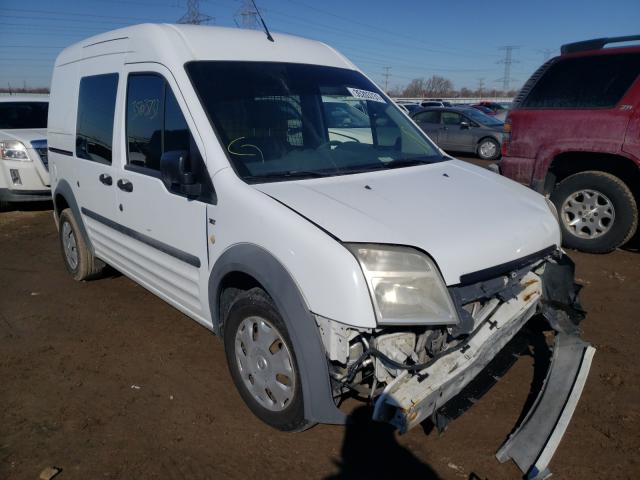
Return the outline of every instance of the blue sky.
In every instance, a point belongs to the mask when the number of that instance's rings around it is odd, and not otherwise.
[[[414,78],[438,74],[451,79],[457,87],[476,88],[482,77],[485,88],[499,87],[504,67],[497,62],[504,56],[499,46],[517,45],[512,68],[513,86],[518,88],[549,53],[556,54],[560,45],[567,42],[603,36],[639,34],[640,0],[504,1],[459,0],[453,1],[396,0],[392,2],[372,0],[256,0],[271,30],[299,35],[324,41],[342,51],[376,81],[382,85],[384,67],[390,67],[389,86],[402,86]],[[174,22],[186,12],[186,0],[0,0],[0,85],[48,86],[55,57],[62,48],[94,34],[131,24],[146,22]],[[201,11],[214,17],[217,25],[234,26],[234,18],[242,5],[242,0],[201,0]]]

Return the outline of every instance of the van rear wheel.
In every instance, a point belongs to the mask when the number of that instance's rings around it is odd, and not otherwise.
[[[87,280],[98,276],[104,267],[104,263],[93,255],[86,243],[71,209],[67,208],[60,213],[59,226],[59,239],[64,263],[67,270],[72,276],[77,281]]]
[[[224,344],[229,370],[236,386],[246,404],[257,417],[274,428],[284,431],[301,431],[313,425],[305,419],[303,398],[299,371],[292,345],[286,326],[270,297],[261,288],[254,288],[239,295],[232,304],[224,324]]]
[[[636,232],[638,221],[638,209],[633,193],[621,179],[611,174],[598,171],[586,171],[569,176],[557,185],[550,196],[558,211],[565,246],[592,253],[607,253],[627,242]]]

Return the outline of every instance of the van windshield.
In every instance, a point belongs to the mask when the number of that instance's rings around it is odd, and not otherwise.
[[[0,102],[0,129],[32,129],[47,128],[48,102]]]
[[[204,107],[237,174],[249,183],[256,183],[349,174],[437,162],[445,160],[437,149],[392,102],[387,101],[376,87],[360,73],[352,70],[331,67],[299,64],[263,62],[196,61],[188,63],[186,69]]]

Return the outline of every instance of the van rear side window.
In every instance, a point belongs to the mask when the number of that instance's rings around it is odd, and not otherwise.
[[[80,82],[76,134],[76,157],[85,159],[110,164],[112,160],[112,150],[114,115],[118,82],[118,74],[114,73],[84,77]]]
[[[640,73],[640,53],[623,53],[561,59],[551,65],[542,77],[535,85],[522,104],[522,108],[599,108],[612,107],[617,104]]]

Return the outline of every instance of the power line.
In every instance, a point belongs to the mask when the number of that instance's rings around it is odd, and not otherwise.
[[[545,62],[549,59],[552,54],[555,53],[556,49],[544,48],[546,49],[542,49],[536,50],[543,55],[543,58]]]
[[[200,12],[200,0],[187,0],[187,11],[178,21],[178,23],[199,25],[202,24],[215,23],[215,18],[211,16],[204,14]]]
[[[513,59],[513,51],[518,49],[521,47],[514,45],[509,45],[505,46],[499,47],[499,50],[505,50],[505,58],[497,62],[498,63],[504,64],[504,74],[502,78],[497,81],[502,81],[503,85],[503,89],[506,93],[510,88],[511,79],[511,65],[514,63],[519,63],[518,61]]]
[[[248,29],[259,29],[260,26],[258,20],[258,13],[252,4],[251,0],[243,0],[241,8],[237,11],[234,20],[237,26],[241,28]]]

